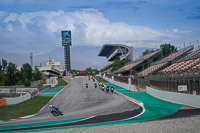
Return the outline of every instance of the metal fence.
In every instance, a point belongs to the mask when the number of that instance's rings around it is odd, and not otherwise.
[[[144,88],[146,87],[144,86],[149,86],[156,89],[165,91],[176,92],[180,93],[193,94],[200,95],[200,72],[190,72],[192,73],[180,74],[169,74],[171,75],[163,74],[149,75],[145,77],[139,77],[136,75],[128,76],[130,77],[118,76],[114,75],[114,80],[117,81],[128,84],[128,78],[131,78],[131,84],[137,87]],[[186,86],[186,90],[182,91],[179,90],[180,86]],[[106,74],[105,76],[111,79],[112,77],[112,75]]]
[[[192,73],[183,74],[179,74],[161,75],[151,75],[149,78],[150,82],[150,86],[157,89],[166,91],[175,92],[190,94],[193,94],[200,95],[200,72],[194,72]],[[187,90],[183,91],[180,91],[178,88],[183,85],[186,86]]]

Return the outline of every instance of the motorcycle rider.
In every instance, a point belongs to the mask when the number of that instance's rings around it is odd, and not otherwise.
[[[94,87],[97,88],[97,84],[95,83],[94,82]]]
[[[50,105],[49,104],[49,108],[51,108],[51,112],[56,112],[57,116],[61,115],[60,114],[60,113],[59,109],[54,106]]]
[[[114,92],[114,88],[112,84],[111,87],[111,89],[110,87],[112,94]]]
[[[88,83],[86,83],[86,88],[88,88]]]
[[[107,85],[106,88],[107,93],[109,93],[109,85]]]
[[[105,87],[102,83],[102,87],[101,87],[104,92]]]

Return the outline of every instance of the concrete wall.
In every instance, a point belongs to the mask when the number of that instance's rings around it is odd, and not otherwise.
[[[123,83],[116,81],[113,80],[104,76],[103,77],[103,78],[111,83],[126,89],[128,90],[135,91],[136,93],[137,90],[135,86]]]
[[[46,86],[50,85],[51,87],[55,87],[58,83],[57,77],[51,77],[51,78],[46,80],[46,84],[43,85]]]
[[[31,94],[27,93],[27,94],[20,97],[10,98],[5,98],[6,100],[7,105],[11,105],[20,103],[25,101],[31,98]]]
[[[194,95],[179,93],[164,91],[158,90],[150,87],[146,87],[146,92],[152,96],[153,96],[160,99],[171,102],[179,104],[187,105],[190,106],[200,108],[200,96],[198,95]]]

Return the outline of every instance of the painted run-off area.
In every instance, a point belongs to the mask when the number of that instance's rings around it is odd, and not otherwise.
[[[61,91],[63,89],[61,88],[49,88],[51,89],[47,89],[41,92],[42,94],[46,94],[57,93]]]

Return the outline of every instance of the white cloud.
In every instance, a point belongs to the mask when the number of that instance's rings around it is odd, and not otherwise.
[[[178,29],[175,28],[174,30],[173,28],[173,32],[176,33],[178,32]]]
[[[11,48],[16,51],[25,50],[27,51],[30,50],[36,53],[42,53],[56,48],[61,47],[61,34],[60,36],[62,30],[72,30],[72,40],[73,46],[87,45],[94,46],[99,46],[106,43],[118,43],[131,45],[135,47],[154,47],[159,45],[162,43],[174,42],[172,41],[177,38],[172,35],[169,35],[169,31],[160,31],[153,29],[149,27],[133,25],[126,24],[121,22],[115,23],[110,23],[108,19],[105,18],[103,13],[97,10],[93,9],[86,9],[73,12],[65,12],[61,10],[57,11],[45,11],[25,13],[20,14],[14,13],[8,13],[0,12],[1,13],[0,17],[3,16],[3,21],[1,17],[0,20],[0,39],[0,45],[5,47],[5,49],[11,50]],[[178,32],[178,29],[173,29],[174,34]],[[3,15],[1,14],[5,14],[8,16]],[[178,39],[181,37],[179,35]]]

